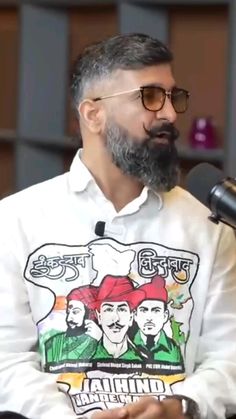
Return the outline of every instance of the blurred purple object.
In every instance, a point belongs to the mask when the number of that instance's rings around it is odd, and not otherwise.
[[[216,135],[214,126],[211,117],[199,117],[194,119],[190,132],[190,137],[189,139],[191,147],[196,149],[212,149],[217,147],[216,140]]]

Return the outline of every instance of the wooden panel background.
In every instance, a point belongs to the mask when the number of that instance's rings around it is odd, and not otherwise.
[[[17,85],[18,63],[18,48],[19,22],[17,10],[13,8],[2,8],[0,11],[0,90],[0,129],[2,136],[5,130],[15,131],[16,127],[17,109]],[[14,154],[14,144],[10,144],[2,142],[0,144],[0,199],[10,194],[14,191],[14,183],[15,176],[14,167],[15,163]]]
[[[184,143],[188,143],[188,135],[193,118],[199,116],[212,116],[214,121],[217,133],[219,146],[223,146],[224,142],[225,122],[225,115],[227,80],[228,20],[228,11],[227,6],[213,6],[209,7],[205,6],[186,6],[180,7],[170,8],[170,46],[174,54],[175,59],[173,68],[178,85],[187,88],[191,93],[190,104],[189,109],[186,114],[179,116],[178,122],[178,126],[182,134],[181,139]]]
[[[14,148],[12,144],[6,144],[0,143],[0,199],[1,199],[6,196],[11,194],[14,192],[15,178],[15,169]]]
[[[18,56],[18,38],[19,28],[18,15],[16,9],[0,9],[0,86],[0,128],[9,129],[15,129],[16,127],[17,90],[17,78]]]
[[[115,6],[99,6],[97,7],[86,7],[74,8],[69,11],[70,27],[70,56],[69,58],[71,66],[79,53],[88,45],[94,42],[96,42],[118,33],[118,20]],[[78,122],[71,108],[70,99],[68,99],[68,134],[76,137],[78,130]],[[67,170],[70,165],[74,152],[69,150],[65,155],[65,169]]]
[[[188,135],[193,118],[197,116],[212,115],[216,125],[220,146],[224,146],[225,117],[228,40],[228,11],[226,6],[184,6],[170,8],[170,46],[174,53],[175,58],[174,65],[174,71],[178,84],[189,89],[191,93],[190,107],[187,113],[179,117],[178,126],[181,132],[181,142],[188,143]],[[0,103],[0,129],[8,129],[12,130],[16,129],[17,99],[18,45],[19,37],[19,18],[16,8],[1,8],[0,13]],[[68,9],[70,25],[69,46],[69,64],[71,65],[79,52],[90,43],[118,33],[118,18],[115,6],[103,6],[91,7],[87,6]],[[0,147],[0,164],[1,168],[0,185],[0,195],[12,189],[14,164],[13,159],[13,147],[2,143]],[[67,135],[77,136],[78,124],[73,113],[68,98],[67,125]],[[69,167],[74,151],[68,151],[64,154],[65,170]],[[191,167],[191,162],[186,164]]]

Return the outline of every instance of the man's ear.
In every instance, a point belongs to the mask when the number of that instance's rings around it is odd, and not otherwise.
[[[89,130],[94,133],[98,133],[102,130],[104,123],[104,110],[100,104],[90,99],[85,99],[85,100],[81,102],[78,109],[80,117]]]
[[[169,317],[169,311],[167,308],[164,312],[164,319],[165,319],[164,323],[166,323],[168,321]]]
[[[96,311],[96,317],[97,315],[98,324],[101,325],[101,318],[100,313],[97,309]]]

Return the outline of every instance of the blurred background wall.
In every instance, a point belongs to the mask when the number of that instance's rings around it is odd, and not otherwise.
[[[218,166],[231,176],[236,176],[236,141],[235,137],[236,123],[235,107],[236,99],[236,6],[234,1],[212,0],[207,1],[193,0],[142,0],[30,0],[0,0],[0,198],[13,192],[61,173],[68,169],[79,143],[77,122],[71,108],[69,98],[69,73],[73,62],[78,53],[88,44],[118,33],[143,32],[159,38],[167,43],[174,53],[174,72],[178,85],[191,91],[190,107],[186,114],[179,116],[177,124],[181,134],[178,146],[183,170],[183,178],[190,168],[202,161],[207,161]],[[213,127],[214,137],[212,145],[200,141],[193,143],[190,137],[191,129],[196,119],[201,122],[208,121]]]

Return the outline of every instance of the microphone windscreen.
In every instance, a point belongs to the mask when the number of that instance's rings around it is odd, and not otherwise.
[[[208,163],[200,163],[191,170],[186,177],[186,181],[185,184],[188,191],[202,203],[206,206],[209,207],[208,197],[213,187],[220,181],[224,178],[223,172],[214,166]]]

